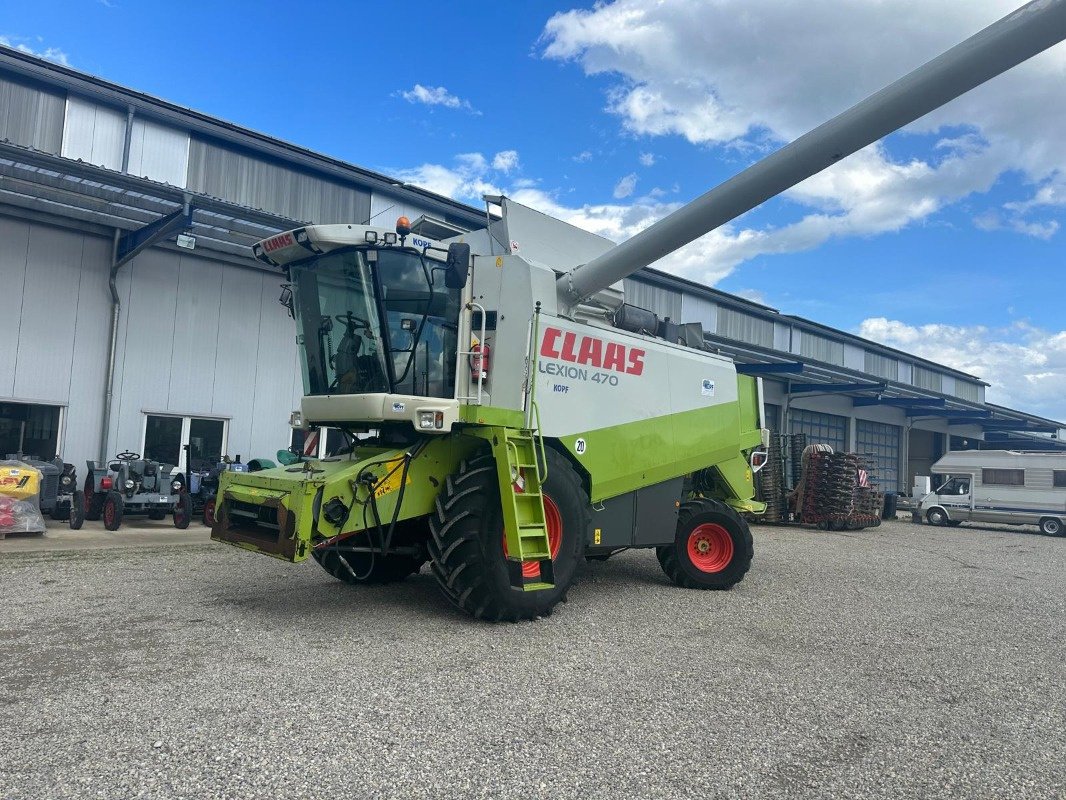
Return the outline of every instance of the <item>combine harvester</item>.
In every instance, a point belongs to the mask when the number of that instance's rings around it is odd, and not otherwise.
[[[304,379],[300,424],[340,428],[351,438],[350,453],[251,474],[227,472],[221,478],[212,538],[293,562],[312,557],[330,574],[351,584],[391,582],[418,571],[427,560],[443,593],[456,607],[485,620],[517,620],[547,615],[567,594],[581,558],[602,558],[625,548],[654,547],[665,574],[680,587],[726,590],[745,577],[754,555],[751,533],[737,511],[759,512],[751,478],[765,457],[759,380],[738,374],[732,361],[704,350],[701,330],[659,322],[654,315],[624,303],[620,280],[1066,37],[1066,0],[1038,0],[1013,13],[626,241],[577,267],[530,262],[511,250],[496,255],[485,231],[438,243],[413,236],[403,217],[394,231],[353,224],[305,226],[262,241],[253,248],[256,259],[282,269],[290,282],[281,299],[295,319]],[[506,216],[508,200],[494,197]]]

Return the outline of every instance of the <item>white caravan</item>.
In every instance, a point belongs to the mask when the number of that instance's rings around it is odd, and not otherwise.
[[[920,498],[917,514],[931,525],[957,525],[967,520],[1003,524],[1036,524],[1046,535],[1061,536],[1066,528],[1066,453],[1008,451],[1004,450],[968,450],[949,452],[932,466],[932,472],[948,478],[942,485]]]

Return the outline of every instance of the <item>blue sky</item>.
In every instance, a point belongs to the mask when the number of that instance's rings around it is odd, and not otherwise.
[[[62,60],[81,70],[479,205],[482,191],[499,191],[614,239],[622,239],[1021,4],[1015,0],[951,1],[721,0],[717,2],[628,0],[594,6],[571,3],[316,3],[298,7],[278,2],[169,3],[122,0],[6,4],[0,23],[2,41]],[[660,267],[981,375],[996,385],[988,399],[1061,419],[1066,417],[1066,285],[1062,224],[1066,202],[1066,150],[1058,139],[1066,124],[1066,52],[1062,44],[660,263]]]

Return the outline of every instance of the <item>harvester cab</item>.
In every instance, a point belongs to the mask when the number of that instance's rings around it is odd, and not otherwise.
[[[312,557],[333,576],[352,584],[398,581],[428,562],[445,597],[461,609],[483,619],[523,619],[549,614],[570,588],[579,561],[633,548],[654,548],[664,572],[678,586],[723,590],[742,580],[753,558],[752,536],[738,511],[758,512],[751,475],[764,460],[761,387],[757,379],[739,374],[732,361],[707,350],[699,326],[679,326],[625,302],[621,279],[1066,37],[1066,0],[1027,5],[621,244],[588,258],[536,261],[482,231],[439,242],[421,237],[403,217],[394,230],[361,225],[307,225],[255,244],[254,256],[287,276],[281,299],[293,318],[303,372],[302,424],[342,430],[351,442],[342,454],[253,473],[221,474],[213,538],[290,561]],[[487,197],[498,218],[506,221],[509,199]]]

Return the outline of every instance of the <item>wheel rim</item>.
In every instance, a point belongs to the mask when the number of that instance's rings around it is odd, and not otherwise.
[[[210,499],[205,505],[204,515],[205,521],[208,527],[212,527],[214,524],[214,519],[215,501]]]
[[[552,498],[545,494],[543,500],[550,555],[553,561],[557,558],[561,545],[563,534],[563,525],[561,513],[557,505]],[[522,562],[522,574],[524,579],[534,579],[540,577],[540,563],[535,560],[527,560]],[[503,541],[504,556],[508,557],[508,550],[505,535]]]
[[[944,521],[944,517],[940,512],[936,511],[932,511],[929,515],[929,519],[932,523],[936,525],[940,525]]]
[[[687,543],[687,553],[690,561],[696,569],[706,573],[717,573],[725,569],[732,561],[734,554],[734,545],[731,535],[724,527],[715,523],[705,523],[698,526],[690,533]]]
[[[104,517],[105,525],[109,526],[113,524],[114,518],[114,504],[110,502],[106,502],[104,509]]]

